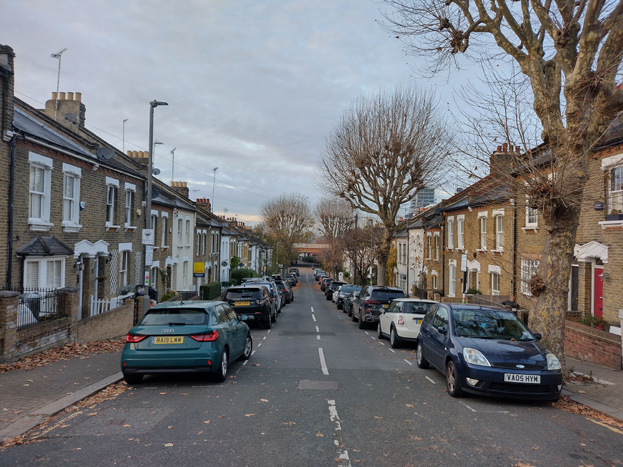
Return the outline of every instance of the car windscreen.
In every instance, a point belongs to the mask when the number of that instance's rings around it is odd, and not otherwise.
[[[263,299],[261,289],[246,288],[242,289],[229,289],[226,295],[226,299],[231,300],[240,300],[242,299],[259,300]]]
[[[417,302],[405,302],[402,308],[402,312],[412,314],[426,314],[429,309],[435,303]]]
[[[141,320],[138,324],[140,326],[162,326],[185,325],[207,325],[209,316],[204,309],[188,309],[164,308],[162,309],[151,309]]]
[[[512,312],[493,310],[453,309],[452,316],[454,330],[454,334],[459,337],[467,337],[489,339],[518,340],[534,340],[534,337],[517,317]]]
[[[388,300],[390,301],[396,298],[400,298],[404,297],[404,293],[401,291],[379,290],[373,290],[371,296],[372,298],[378,300]]]

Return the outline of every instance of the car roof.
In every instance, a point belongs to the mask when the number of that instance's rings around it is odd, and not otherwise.
[[[217,304],[224,304],[225,302],[220,301],[198,300],[187,300],[185,301],[176,301],[160,303],[149,309],[151,310],[156,309],[182,308],[189,309],[195,309],[200,308],[207,309],[212,307]]]
[[[397,302],[408,302],[427,303],[438,303],[437,301],[433,300],[426,299],[412,298],[408,298],[404,297],[406,298],[397,298],[392,301]]]

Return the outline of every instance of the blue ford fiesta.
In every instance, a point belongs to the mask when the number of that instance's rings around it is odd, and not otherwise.
[[[466,392],[491,396],[540,400],[559,400],[563,383],[560,361],[540,341],[540,334],[533,335],[517,317],[509,311],[464,304],[437,304],[429,309],[421,325],[417,350],[417,364],[419,368],[434,367],[446,376],[446,388],[451,397],[461,397]]]

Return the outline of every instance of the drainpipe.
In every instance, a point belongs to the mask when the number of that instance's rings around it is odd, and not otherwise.
[[[8,228],[7,260],[6,277],[6,289],[11,291],[12,287],[13,248],[14,213],[14,191],[15,173],[16,145],[18,134],[14,133],[11,138],[10,142],[9,169],[9,187],[7,212]]]
[[[511,277],[512,283],[512,301],[516,303],[517,289],[517,231],[516,233],[517,216],[516,203],[514,198],[511,198],[510,201],[512,208],[513,212],[512,219],[512,229],[511,229],[513,237],[512,244],[512,262],[513,272]]]

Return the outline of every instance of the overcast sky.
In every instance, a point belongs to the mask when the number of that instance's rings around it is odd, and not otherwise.
[[[49,0],[0,0],[0,43],[11,46],[16,54],[15,95],[40,109],[56,90],[59,61],[50,55],[66,48],[61,60],[60,92],[81,92],[86,109],[86,126],[121,150],[148,150],[150,100],[168,101],[169,106],[155,108],[154,139],[163,143],[155,147],[154,165],[162,171],[158,178],[168,183],[172,176],[172,151],[175,147],[174,180],[188,182],[191,200],[200,197],[212,198],[214,170],[217,166],[214,202],[215,211],[252,223],[259,220],[262,205],[281,194],[299,193],[308,197],[312,208],[322,195],[314,180],[318,180],[318,161],[328,135],[352,100],[413,79],[417,61],[402,51],[401,43],[378,26],[385,4],[371,0]],[[435,82],[418,80],[418,84],[437,92],[444,106],[451,100],[451,87],[444,78]],[[124,139],[123,143],[123,120],[127,119]]]

